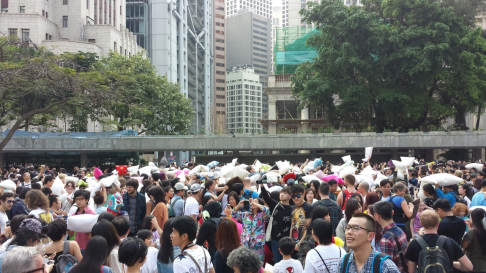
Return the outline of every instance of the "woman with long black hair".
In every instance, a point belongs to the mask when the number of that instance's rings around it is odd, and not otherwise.
[[[486,231],[483,226],[482,222],[485,217],[486,212],[481,208],[475,208],[471,213],[471,226],[469,230],[464,237],[461,246],[465,251],[466,255],[471,261],[473,265],[473,269],[472,272],[486,272],[486,244],[483,242],[486,242]]]
[[[101,236],[94,236],[87,243],[83,259],[75,265],[70,269],[69,273],[80,273],[93,272],[112,273],[112,269],[104,265],[108,255],[108,245],[105,239]]]
[[[109,255],[105,263],[111,268],[114,273],[119,273],[123,272],[123,268],[122,264],[118,260],[118,251],[120,240],[118,235],[116,229],[112,223],[107,220],[101,220],[92,227],[91,236],[101,236],[105,239],[107,243]]]
[[[157,258],[157,265],[158,273],[173,273],[173,262],[178,255],[182,252],[178,246],[173,246],[171,240],[170,235],[172,232],[173,223],[175,218],[171,218],[165,222],[162,235],[160,239],[160,247],[159,252]]]
[[[425,205],[430,208],[432,208],[434,203],[438,198],[438,195],[436,194],[434,186],[430,184],[425,184],[423,187],[423,192],[426,197],[424,201]]]

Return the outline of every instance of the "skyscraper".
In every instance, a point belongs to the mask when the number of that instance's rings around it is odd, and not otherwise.
[[[220,133],[226,133],[226,37],[225,0],[214,0],[213,3],[213,60],[213,89],[214,91],[212,103],[212,125],[213,132]]]
[[[150,53],[149,32],[149,0],[126,0],[126,23],[127,27],[130,31],[136,35],[137,44],[143,48]]]
[[[258,15],[268,18],[272,18],[272,2],[269,0],[226,0],[226,14],[228,18],[231,17],[236,16],[240,10],[248,10]]]

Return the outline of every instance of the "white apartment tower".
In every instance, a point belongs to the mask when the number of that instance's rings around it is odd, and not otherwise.
[[[80,51],[96,53],[100,56],[107,56],[111,50],[126,56],[130,56],[144,50],[136,44],[136,38],[126,27],[126,0],[7,0],[1,0],[0,33],[16,36],[25,41],[30,41],[39,46],[43,46],[57,55],[64,52],[76,52]]]
[[[211,75],[212,67],[212,40],[213,24],[212,17],[213,5],[211,0],[150,0],[150,52],[152,63],[161,75],[165,75],[169,81],[179,83],[181,92],[191,99],[195,113],[195,118],[190,132],[196,133],[202,131],[210,132],[212,109],[211,104],[213,95],[211,91],[213,79]]]
[[[268,0],[226,0],[226,14],[228,18],[237,15],[239,10],[248,10],[258,15],[263,16],[267,18],[272,18],[272,1]]]
[[[262,129],[261,125],[259,121],[262,117],[262,92],[263,94],[262,86],[259,75],[255,74],[253,69],[246,65],[234,67],[228,70],[226,78],[227,100],[227,131],[230,133],[249,133],[253,134],[260,133]]]

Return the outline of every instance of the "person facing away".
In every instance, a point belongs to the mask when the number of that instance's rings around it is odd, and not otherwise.
[[[376,221],[382,228],[382,237],[380,241],[380,248],[381,252],[386,254],[390,256],[401,272],[406,272],[406,262],[404,258],[407,248],[408,244],[407,237],[405,233],[401,228],[397,226],[393,220],[393,216],[394,212],[391,202],[385,201],[379,201],[373,205],[374,212],[374,216]]]
[[[345,228],[345,235],[347,247],[351,250],[339,264],[339,268],[338,272],[354,273],[363,272],[373,272],[373,262],[375,258],[379,253],[374,250],[371,246],[371,243],[375,235],[375,221],[371,216],[361,213],[357,213],[352,216]],[[382,261],[379,272],[382,273],[400,273],[398,268],[390,258],[384,258]],[[349,255],[349,259],[348,263],[344,263],[347,255]]]
[[[453,215],[450,204],[448,200],[444,198],[440,198],[434,203],[433,208],[439,216],[441,220],[438,230],[438,234],[451,238],[459,245],[461,244],[462,238],[466,230],[466,225],[463,219],[457,216]]]
[[[301,263],[297,260],[291,258],[291,255],[294,250],[295,246],[295,242],[291,237],[286,236],[281,238],[278,243],[278,250],[283,258],[281,261],[275,264],[273,269],[273,273],[286,273],[290,272],[295,273],[300,273],[304,272]]]
[[[405,256],[408,262],[408,273],[415,273],[419,260],[420,253],[423,249],[417,240],[423,240],[430,247],[436,247],[440,237],[444,239],[443,249],[444,249],[450,261],[449,267],[462,271],[471,271],[473,267],[472,263],[464,253],[459,245],[453,239],[443,236],[442,237],[437,233],[439,226],[439,216],[436,212],[429,210],[424,210],[419,217],[425,233],[422,236],[411,241],[407,249]]]
[[[309,273],[326,272],[335,272],[338,270],[339,264],[342,258],[346,253],[344,249],[332,243],[332,238],[333,234],[332,225],[330,222],[323,219],[315,219],[312,223],[312,236],[314,241],[319,245],[307,252],[304,272]]]

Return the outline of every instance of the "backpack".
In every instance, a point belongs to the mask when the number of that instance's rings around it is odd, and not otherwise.
[[[461,203],[467,206],[468,206],[467,201],[463,198],[454,193],[453,194],[456,200],[456,202]]]
[[[175,217],[175,212],[174,214],[173,206],[175,202],[170,202],[168,206],[168,210],[169,218],[171,218]],[[176,199],[175,201],[177,201]]]
[[[78,263],[78,261],[73,255],[69,254],[69,241],[65,241],[64,244],[63,254],[59,256],[58,260],[55,266],[56,272],[60,273],[64,273],[68,272],[69,269],[74,266],[74,264]]]
[[[418,262],[418,273],[441,273],[445,272],[448,273],[452,271],[450,260],[448,255],[444,248],[445,244],[448,239],[444,236],[440,236],[435,246],[431,247],[426,243],[422,237],[419,237],[415,240],[418,242],[422,249],[420,252]]]
[[[241,196],[245,199],[248,200],[253,197],[251,197],[253,193],[254,192],[250,190],[249,194],[246,194],[246,191],[243,192],[245,193]]]
[[[331,223],[333,227],[333,234],[335,234],[336,227],[338,226],[341,219],[342,219],[343,215],[339,206],[336,202],[331,202],[331,204],[330,205],[326,205],[321,199],[320,201],[319,199],[318,204],[320,204],[328,209],[330,217],[331,217]]]
[[[380,252],[377,252],[374,257],[373,259],[372,266],[372,272],[370,273],[381,273],[383,262],[386,258],[392,260],[390,256]],[[349,253],[344,256],[344,257],[342,261],[341,268],[341,273],[348,273],[349,262],[351,253],[350,255]]]

